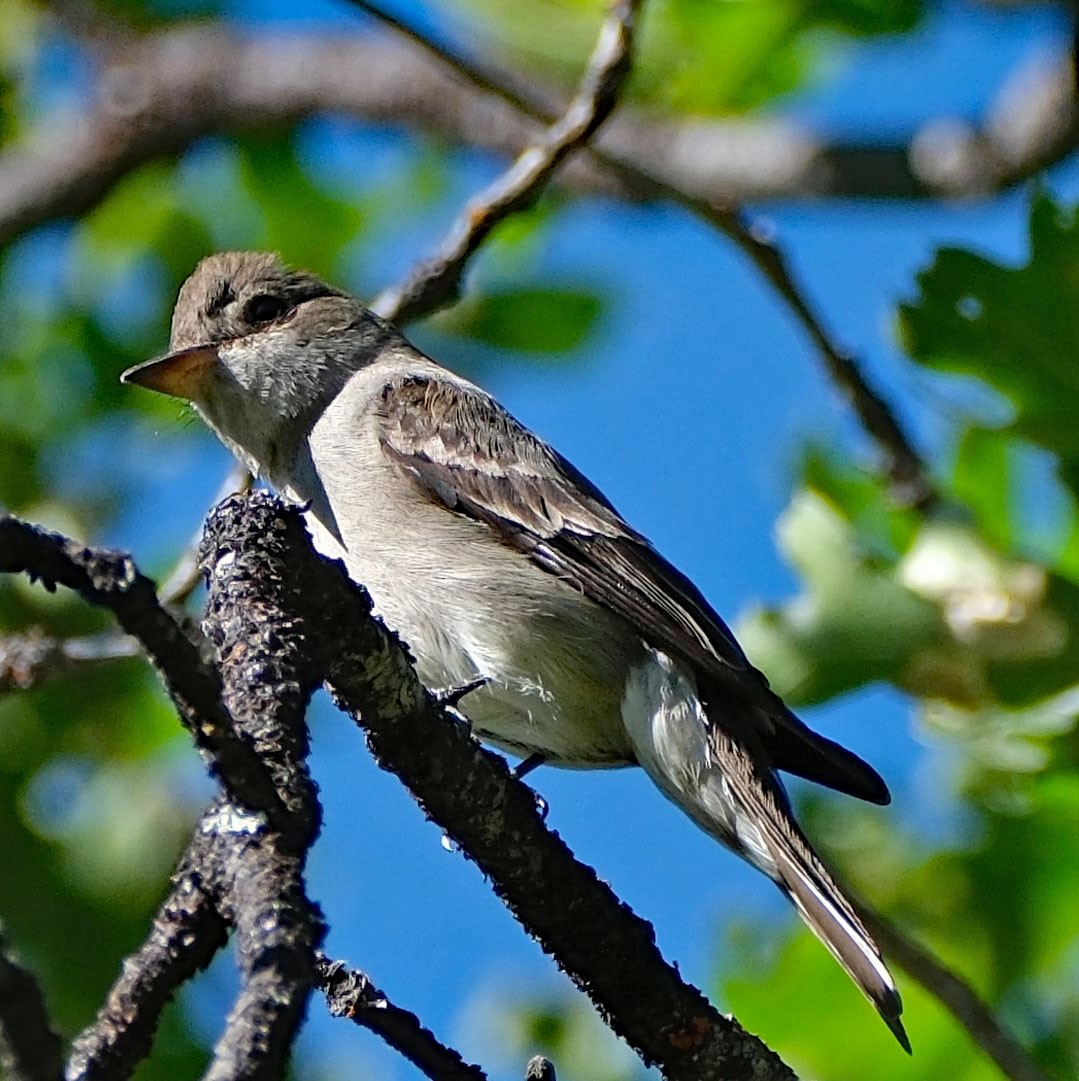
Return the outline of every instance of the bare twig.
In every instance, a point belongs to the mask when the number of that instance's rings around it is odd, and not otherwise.
[[[592,145],[587,152],[601,166],[617,175],[621,184],[634,191],[638,199],[663,199],[683,206],[725,234],[763,274],[812,340],[832,381],[849,402],[865,430],[880,449],[895,498],[902,503],[927,511],[937,502],[937,496],[926,465],[882,395],[872,387],[855,359],[836,345],[791,272],[779,245],[751,226],[729,202],[691,194],[663,179],[662,171],[651,171]],[[350,0],[453,68],[472,84],[537,120],[547,120],[551,106],[491,71],[461,57],[392,16],[371,0]],[[427,311],[442,299],[441,295],[413,296],[416,278],[440,272],[437,263],[421,265],[405,285],[382,293],[374,305],[389,319],[401,322]],[[453,252],[468,234],[469,218],[468,210],[457,223],[447,243]],[[478,210],[482,213],[484,196],[480,196]],[[459,269],[451,284],[459,284]]]
[[[146,943],[125,965],[95,1023],[76,1041],[68,1071],[69,1081],[117,1081],[128,1076],[148,1052],[163,1007],[178,986],[206,964],[224,942],[227,928],[234,928],[242,984],[205,1078],[215,1081],[260,1081],[281,1076],[313,983],[315,951],[324,933],[321,915],[305,894],[302,872],[308,848],[317,834],[321,814],[306,764],[308,744],[304,720],[307,702],[321,678],[312,664],[304,628],[292,613],[293,576],[275,575],[251,553],[210,545],[199,550],[209,581],[205,630],[219,657],[223,709],[274,780],[274,805],[286,807],[284,829],[270,830],[260,813],[268,809],[241,801],[227,789],[202,816]]]
[[[892,958],[945,1007],[1010,1081],[1050,1081],[1028,1052],[969,984],[888,919],[862,901],[858,906],[863,919],[886,955]]]
[[[230,788],[253,809],[268,808],[272,821],[287,829],[287,817],[265,766],[237,733],[221,701],[221,685],[216,670],[203,659],[198,648],[158,600],[153,582],[141,574],[129,556],[117,552],[87,548],[69,539],[6,515],[0,515],[0,573],[26,573],[52,590],[58,583],[77,592],[91,603],[110,609],[126,632],[138,640],[165,679],[169,692],[197,746],[209,755],[211,770],[228,781]]]
[[[307,852],[284,842],[280,834],[264,831],[243,837],[249,827],[241,826],[241,834],[230,837],[224,866],[220,874],[220,908],[235,930],[236,953],[242,986],[229,1014],[203,1081],[272,1081],[284,1077],[292,1046],[314,984],[314,955],[326,932],[319,910],[306,895],[302,873]],[[223,814],[233,819],[237,807],[225,805]]]
[[[323,560],[312,551],[299,513],[260,491],[225,501],[207,523],[208,543],[220,550],[241,542],[257,550],[259,567],[283,567],[297,584],[297,608],[337,700],[363,723],[370,747],[380,764],[400,777],[423,808],[481,869],[502,901],[596,1005],[604,1019],[649,1063],[658,1064],[669,1081],[699,1081],[703,1078],[790,1081],[794,1076],[778,1057],[731,1019],[723,1016],[659,954],[651,926],[635,914],[544,825],[532,791],[511,776],[504,760],[480,747],[423,688],[401,643],[379,622],[369,618],[371,598],[346,576],[341,565]]]
[[[95,1021],[73,1043],[67,1069],[67,1081],[100,1081],[128,1077],[149,1052],[162,1012],[180,985],[207,965],[226,940],[226,928],[205,886],[209,847],[215,840],[209,832],[199,827],[181,863],[171,891],[155,917],[149,936],[139,950],[127,959]]]
[[[503,175],[469,203],[454,224],[436,256],[416,267],[404,285],[383,292],[372,305],[374,310],[393,322],[406,322],[418,314],[458,299],[465,264],[494,227],[504,218],[531,205],[564,158],[587,142],[613,110],[631,65],[636,20],[640,0],[611,0],[610,12],[603,23],[580,87],[562,115],[536,140],[526,147]]]
[[[742,250],[773,286],[811,339],[830,379],[849,403],[867,435],[873,440],[883,459],[883,467],[896,502],[928,513],[940,500],[925,462],[898,420],[892,407],[872,385],[856,360],[834,342],[789,268],[784,254],[775,241],[764,237],[750,226],[738,212],[715,204],[699,204],[692,209],[723,232]]]
[[[0,156],[0,245],[48,219],[81,213],[96,204],[122,176],[148,160],[179,152],[205,134],[293,121],[325,111],[434,132],[443,138],[512,155],[536,133],[524,117],[542,96],[544,122],[554,115],[549,94],[521,93],[512,79],[440,50],[438,62],[366,37],[240,35],[213,28],[171,29],[127,42],[105,63],[96,105],[71,124],[14,144]],[[1024,65],[1006,81],[982,124],[975,127],[946,117],[929,119],[902,140],[834,142],[785,119],[670,122],[624,112],[606,127],[598,147],[691,198],[715,204],[794,198],[930,198],[986,195],[1013,186],[1075,150],[1079,120],[1071,59],[1064,57],[1052,64]],[[641,199],[585,153],[564,168],[559,181],[575,188],[633,200]],[[485,94],[478,95],[450,73],[449,64]],[[511,108],[496,108],[492,95],[499,94]]]
[[[159,595],[163,604],[170,606],[182,606],[202,580],[197,554],[202,532],[201,526],[189,542],[175,565],[159,588]],[[231,493],[248,491],[254,481],[251,472],[236,463],[226,475],[213,499],[211,506],[216,505]]]
[[[316,980],[327,999],[332,1014],[345,1017],[377,1034],[433,1081],[486,1081],[486,1074],[477,1066],[466,1063],[458,1052],[438,1041],[414,1014],[396,1005],[362,973],[348,968],[344,963],[320,956],[316,968]]]
[[[0,637],[0,696],[13,691],[25,691],[37,686],[50,677],[75,672],[82,668],[116,660],[140,656],[142,651],[137,641],[132,637],[114,632],[91,636],[66,639],[51,638],[36,630]]]
[[[10,956],[4,934],[0,931],[0,1075],[8,1081],[62,1081],[61,1040],[51,1026],[40,986],[34,976]]]

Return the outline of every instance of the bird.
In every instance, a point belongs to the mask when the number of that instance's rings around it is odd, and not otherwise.
[[[377,614],[406,641],[427,687],[470,689],[459,705],[476,736],[521,759],[520,774],[542,762],[575,769],[637,765],[695,824],[771,878],[868,999],[908,1054],[901,997],[877,944],[796,821],[779,772],[791,773],[877,805],[891,800],[886,784],[868,762],[806,726],[776,694],[697,587],[634,529],[591,481],[478,386],[433,361],[353,296],[305,271],[291,269],[274,253],[222,252],[204,258],[178,291],[167,354],[124,371],[121,380],[189,401],[237,458],[288,500],[302,506],[315,549],[344,563],[350,576],[369,590]]]

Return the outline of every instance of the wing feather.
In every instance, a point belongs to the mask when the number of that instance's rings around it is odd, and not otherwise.
[[[750,664],[728,627],[695,586],[625,522],[604,495],[568,461],[526,429],[485,393],[447,378],[408,376],[391,382],[383,392],[380,413],[383,452],[408,477],[447,508],[482,522],[543,570],[557,576],[627,620],[650,645],[688,661],[698,676],[749,708],[735,711],[740,715],[760,717],[759,738],[777,766],[875,803],[889,801],[882,778],[857,756],[806,728],[770,689],[764,676]]]

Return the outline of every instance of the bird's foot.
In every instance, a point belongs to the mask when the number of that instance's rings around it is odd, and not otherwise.
[[[472,730],[471,720],[458,708],[459,702],[467,695],[487,685],[491,681],[485,676],[481,676],[463,684],[451,687],[432,689],[430,692],[436,703],[440,705],[457,723],[461,725],[471,734]]]
[[[451,707],[457,706],[462,699],[469,694],[486,686],[491,680],[486,676],[479,676],[467,682],[453,687],[436,689],[432,690],[431,694],[440,705]]]
[[[542,752],[534,752],[526,757],[515,766],[511,768],[511,773],[516,779],[520,780],[547,761],[548,756]]]
[[[509,770],[515,779],[520,780],[547,761],[547,756],[541,752],[534,752]],[[546,821],[549,809],[547,801],[533,790],[533,794],[536,804],[537,810],[542,820]]]

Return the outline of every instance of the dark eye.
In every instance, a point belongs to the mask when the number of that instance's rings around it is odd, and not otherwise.
[[[269,323],[280,317],[290,310],[290,303],[282,297],[268,294],[262,294],[254,297],[245,304],[243,312],[245,320],[254,325],[259,325]]]

